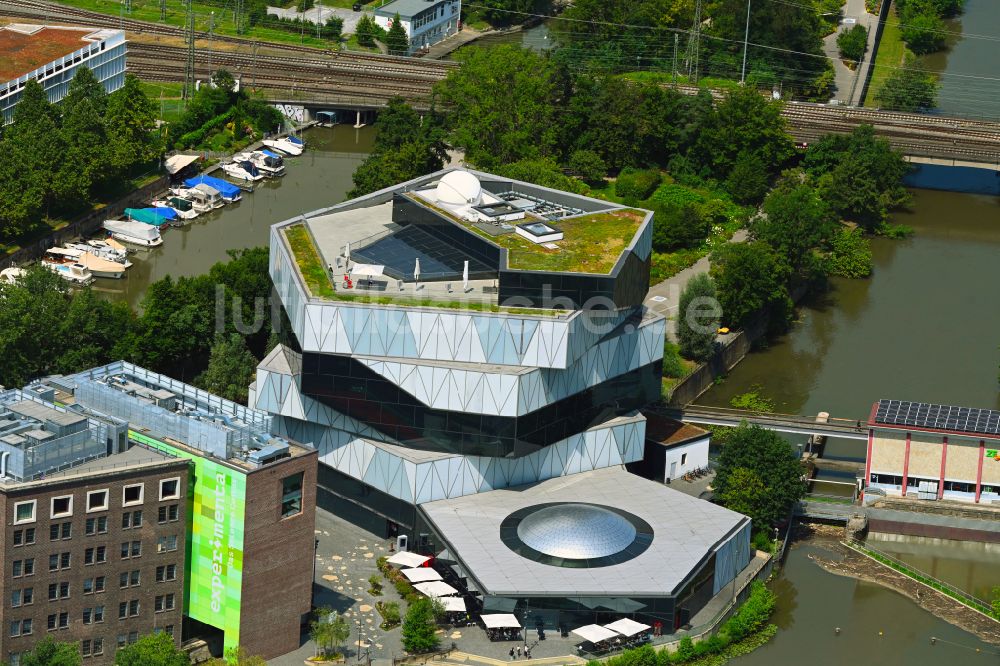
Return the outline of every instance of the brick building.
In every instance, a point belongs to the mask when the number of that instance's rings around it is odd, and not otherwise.
[[[0,502],[6,518],[2,587],[2,653],[13,665],[44,636],[79,643],[85,664],[112,664],[116,649],[152,632],[168,632],[178,642],[200,636],[219,648],[240,645],[251,653],[270,658],[298,648],[302,619],[311,610],[314,546],[316,454],[312,449],[268,435],[269,417],[130,364],[118,363],[0,395]]]

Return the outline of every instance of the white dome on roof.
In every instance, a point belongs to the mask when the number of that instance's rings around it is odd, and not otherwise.
[[[481,201],[482,188],[478,178],[469,172],[462,170],[457,170],[448,173],[442,177],[437,186],[435,194],[438,201],[444,203],[455,205],[464,205],[469,204],[478,205]]]
[[[569,559],[585,559],[606,557],[620,552],[630,546],[637,536],[637,530],[627,519],[616,513],[600,506],[577,503],[568,503],[545,507],[530,514],[521,521],[517,528],[517,535],[524,544],[548,556]]]

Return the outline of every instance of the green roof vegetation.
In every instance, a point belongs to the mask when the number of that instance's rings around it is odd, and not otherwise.
[[[474,301],[440,300],[429,298],[414,298],[404,294],[389,296],[373,296],[363,293],[352,293],[335,289],[328,275],[327,270],[310,233],[304,224],[298,223],[282,229],[287,243],[311,296],[332,300],[383,305],[399,305],[472,310],[490,312],[502,312],[507,314],[541,316],[556,316],[564,311],[538,308],[515,308]]]
[[[514,233],[495,236],[439,207],[411,195],[412,199],[421,205],[430,208],[499,246],[508,250],[508,267],[512,269],[542,271],[606,274],[610,272],[623,252],[631,242],[645,217],[645,212],[637,209],[627,208],[605,212],[587,214],[554,222],[529,216],[521,223],[542,222],[563,231],[564,239],[555,242],[559,249],[550,249]]]

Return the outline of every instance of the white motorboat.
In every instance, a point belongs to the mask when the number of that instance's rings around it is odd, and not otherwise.
[[[94,277],[120,279],[125,276],[126,266],[117,262],[102,258],[90,252],[87,245],[77,246],[73,243],[64,248],[53,248],[48,252],[53,253],[57,252],[63,256],[87,268]]]
[[[73,284],[84,286],[92,284],[94,280],[94,276],[88,268],[78,261],[80,253],[76,251],[59,248],[50,248],[41,261],[42,266],[52,271],[65,280]]]
[[[79,262],[87,266],[96,277],[123,277],[125,269],[131,268],[133,264],[127,260],[126,255],[116,250],[105,250],[87,243],[66,243],[65,248],[78,251],[102,262],[109,262],[117,266],[103,268],[95,262],[91,263],[84,261]],[[110,273],[102,276],[102,272]]]
[[[255,182],[263,179],[265,177],[258,168],[250,160],[242,160],[230,163],[226,163],[221,165],[222,170],[230,177],[238,180],[244,180],[250,182]]]
[[[113,238],[121,242],[148,248],[162,245],[162,238],[158,228],[152,225],[128,220],[105,220],[102,227],[110,232]]]
[[[176,214],[178,219],[188,221],[197,217],[200,212],[195,210],[192,202],[186,199],[177,196],[173,196],[166,199],[161,199],[152,201],[153,207],[171,208]]]
[[[285,175],[285,167],[282,157],[277,153],[264,149],[266,150],[253,151],[235,154],[233,158],[236,161],[249,160],[266,177],[276,177]]]
[[[6,283],[7,284],[15,284],[26,275],[26,270],[16,267],[10,267],[0,271],[0,284]]]
[[[90,239],[86,241],[87,245],[95,250],[98,255],[121,263],[127,263],[127,255],[134,251],[110,237],[103,239]]]
[[[218,190],[210,186],[203,184],[199,184],[191,188],[177,188],[171,189],[171,192],[179,197],[191,201],[194,209],[200,212],[205,212],[220,208],[224,206],[225,202]]]
[[[199,194],[192,194],[192,189],[180,187],[170,189],[171,198],[175,198],[187,201],[191,204],[192,210],[199,214],[209,212],[214,208],[218,207],[207,201],[203,195]]]
[[[262,141],[263,145],[272,148],[288,155],[295,156],[301,155],[303,151],[303,145],[292,142],[287,136],[279,139],[266,139]]]

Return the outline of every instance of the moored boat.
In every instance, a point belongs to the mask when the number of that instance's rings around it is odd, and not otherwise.
[[[131,262],[126,259],[124,253],[114,250],[106,250],[92,245],[88,243],[66,243],[65,248],[81,252],[81,256],[88,255],[101,262],[106,262],[116,265],[106,267],[96,262],[80,261],[89,268],[96,277],[110,277],[114,278],[123,277],[124,271],[132,266]],[[108,273],[106,276],[101,273]]]
[[[58,275],[63,279],[73,284],[85,286],[93,283],[94,277],[90,270],[79,261],[80,252],[61,248],[49,248],[41,261],[42,266]]]
[[[122,279],[125,275],[126,265],[100,257],[86,249],[82,249],[75,244],[70,244],[64,248],[54,248],[50,251],[61,250],[66,250],[65,256],[74,258],[75,262],[87,268],[94,277],[114,279]]]
[[[232,203],[241,200],[241,189],[237,186],[224,180],[204,175],[201,175],[184,181],[185,186],[192,189],[202,189],[206,187],[213,189],[219,194],[225,203]]]
[[[304,146],[291,141],[287,136],[279,139],[266,139],[262,141],[263,145],[289,155],[293,156],[297,156],[302,154]]]
[[[130,220],[105,220],[102,227],[111,233],[112,238],[121,242],[144,247],[155,247],[162,244],[162,238],[158,228],[152,225]]]
[[[168,208],[173,210],[177,218],[184,220],[190,220],[198,217],[199,211],[195,210],[191,201],[177,196],[173,196],[166,199],[154,200],[152,203],[153,207],[160,208]]]
[[[223,207],[224,202],[215,190],[214,198],[210,197],[203,191],[192,188],[171,188],[170,193],[176,198],[187,201],[192,205],[192,209],[199,214],[209,212],[215,208]]]
[[[232,178],[249,182],[255,182],[263,179],[263,175],[259,169],[249,160],[242,160],[224,164],[221,167],[226,174]]]
[[[13,266],[0,271],[0,283],[15,284],[21,279],[22,279],[27,272],[23,269]]]
[[[251,151],[237,154],[233,156],[234,161],[249,160],[265,177],[276,177],[285,175],[285,167],[282,157],[278,154],[270,150],[264,149],[265,150]]]

